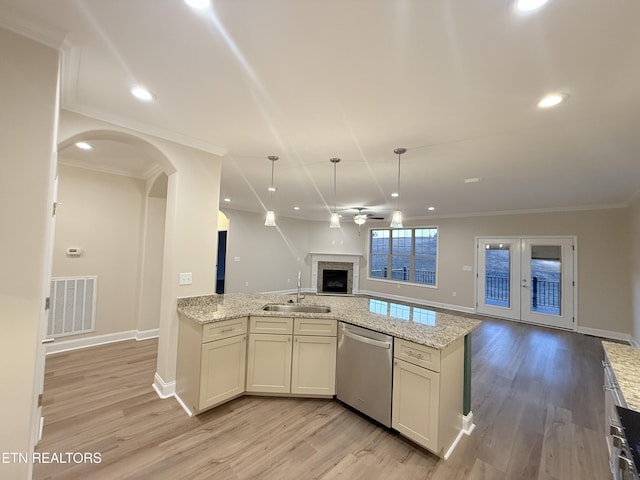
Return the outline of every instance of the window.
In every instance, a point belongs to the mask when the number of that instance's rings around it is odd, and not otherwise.
[[[436,286],[438,234],[438,227],[421,227],[417,228],[387,229],[375,229],[370,231],[370,243],[369,274],[370,278],[376,278],[427,285]]]

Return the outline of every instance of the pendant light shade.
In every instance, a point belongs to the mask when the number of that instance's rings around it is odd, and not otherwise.
[[[338,158],[331,158],[329,162],[333,163],[334,169],[334,208],[330,220],[330,228],[340,228],[340,224],[339,215],[337,214],[336,207],[337,203],[336,198],[336,176],[337,168],[336,170],[337,164],[341,160]]]
[[[402,218],[402,214],[400,208],[400,159],[402,154],[406,152],[406,148],[394,148],[394,153],[398,155],[398,166],[397,189],[397,207],[393,214],[390,226],[392,228],[403,228]]]
[[[268,189],[270,197],[269,209],[267,212],[265,221],[264,226],[275,226],[275,213],[272,207],[272,201],[273,193],[276,189],[273,182],[274,178],[274,168],[275,162],[279,158],[276,156],[269,156],[268,159],[272,162],[271,169],[271,181],[270,185]]]

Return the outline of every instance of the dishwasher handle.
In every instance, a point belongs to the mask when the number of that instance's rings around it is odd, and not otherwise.
[[[351,332],[343,328],[342,332],[345,336],[357,341],[381,348],[390,349],[392,344],[389,342],[380,341],[368,338]]]

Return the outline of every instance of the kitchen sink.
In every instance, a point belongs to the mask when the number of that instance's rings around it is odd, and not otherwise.
[[[261,309],[265,311],[278,312],[301,313],[327,313],[331,312],[331,307],[324,305],[312,304],[308,304],[304,305],[295,303],[289,304],[267,304]]]

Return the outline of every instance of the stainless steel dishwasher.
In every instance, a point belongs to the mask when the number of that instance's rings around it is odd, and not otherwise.
[[[393,337],[339,321],[338,336],[336,393],[336,398],[389,428],[391,424],[392,380]]]

